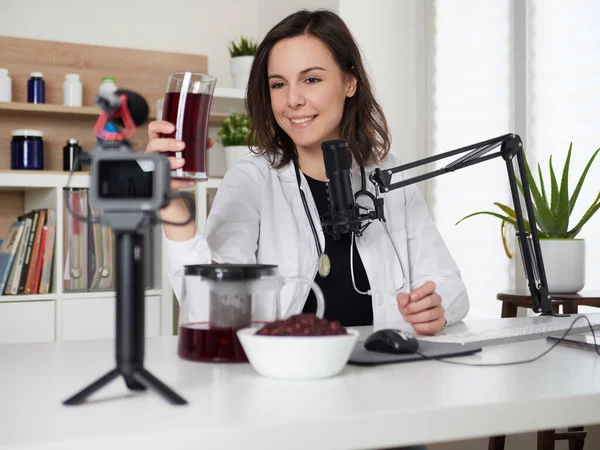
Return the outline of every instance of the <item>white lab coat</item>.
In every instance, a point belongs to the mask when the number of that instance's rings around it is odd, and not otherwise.
[[[241,161],[227,172],[219,187],[203,233],[186,242],[167,241],[168,273],[177,297],[181,299],[182,285],[181,268],[186,264],[207,264],[213,260],[223,263],[243,263],[276,264],[282,276],[300,276],[313,280],[317,274],[318,257],[313,235],[299,193],[294,167],[291,163],[281,169],[273,169],[263,156],[251,155]],[[425,202],[415,184],[394,190],[384,195],[387,225],[401,256],[404,275],[384,227],[377,221],[371,224],[356,242],[371,288],[374,326],[381,326],[402,323],[403,319],[397,307],[396,294],[401,291],[410,292],[429,280],[436,282],[436,292],[441,296],[448,325],[458,322],[465,317],[469,308],[467,292],[456,265],[432,220]],[[321,247],[325,248],[325,239],[315,203],[305,177],[301,173],[301,188],[305,193],[309,209],[320,239]],[[287,288],[282,292],[281,311],[286,310],[294,294],[305,300],[310,288],[297,283],[295,289]],[[361,188],[361,175],[358,167],[353,167],[352,185],[355,192]],[[397,167],[398,162],[391,154],[378,167]],[[359,203],[372,208],[372,204],[365,198]],[[374,194],[374,186],[367,180],[367,189]],[[376,166],[365,167],[367,177]],[[394,181],[400,178],[399,174],[394,176]]]

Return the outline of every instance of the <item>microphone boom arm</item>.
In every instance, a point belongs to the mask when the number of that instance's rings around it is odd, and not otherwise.
[[[413,184],[486,161],[500,157],[505,160],[517,224],[517,235],[526,272],[528,285],[532,299],[534,312],[540,312],[544,315],[552,315],[551,302],[541,250],[532,200],[526,173],[522,140],[517,134],[506,134],[501,136],[427,158],[388,169],[376,169],[369,174],[369,180],[383,193]],[[394,183],[390,182],[393,174],[458,155],[467,153],[454,161],[439,169]],[[517,181],[512,160],[516,157],[530,229],[528,233],[526,228],[520,201]],[[499,151],[490,154],[489,152],[500,146]]]

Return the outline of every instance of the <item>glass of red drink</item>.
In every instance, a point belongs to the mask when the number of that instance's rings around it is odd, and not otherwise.
[[[208,135],[208,131],[212,98],[216,82],[216,78],[206,74],[190,72],[176,72],[169,75],[163,108],[162,119],[171,123],[175,126],[175,131],[170,134],[163,134],[163,137],[174,138],[185,142],[185,148],[180,152],[169,153],[178,158],[184,158],[185,162],[183,168],[171,171],[171,178],[190,179],[202,181],[207,179],[206,142]]]

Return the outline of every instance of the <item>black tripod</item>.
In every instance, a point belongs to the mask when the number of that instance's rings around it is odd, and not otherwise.
[[[84,403],[88,397],[120,375],[122,375],[129,390],[141,391],[149,388],[155,391],[170,403],[176,405],[188,404],[184,399],[155,377],[143,367],[144,351],[144,340],[145,312],[143,274],[143,237],[138,231],[115,231],[116,251],[116,367],[100,378],[62,403],[66,405],[76,405]]]

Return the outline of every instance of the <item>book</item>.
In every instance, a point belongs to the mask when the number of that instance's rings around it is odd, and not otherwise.
[[[53,266],[55,242],[56,224],[56,210],[49,208],[47,216],[47,231],[45,245],[43,255],[43,262],[38,293],[42,294],[46,294],[50,292],[51,275]]]
[[[31,259],[31,255],[33,248],[33,243],[35,236],[39,215],[39,211],[33,211],[27,214],[32,216],[32,225],[31,229],[29,233],[26,251],[21,272],[20,279],[18,283],[18,294],[24,294],[25,285]]]
[[[24,225],[22,235],[17,250],[4,291],[4,295],[14,295],[18,294],[18,288],[24,261],[29,240],[29,236],[32,225],[32,221],[31,217],[25,216],[23,218]]]
[[[38,210],[38,218],[33,241],[32,246],[30,261],[24,287],[24,294],[29,295],[34,293],[35,280],[37,272],[37,268],[39,260],[42,236],[44,227],[46,224],[46,209]]]
[[[3,241],[0,247],[0,294],[4,291],[15,256],[17,252],[24,226],[24,222],[18,220],[10,225],[7,237]]]
[[[38,258],[36,264],[35,274],[33,282],[33,294],[38,294],[39,290],[39,282],[40,284],[42,266],[47,234],[47,227],[48,226],[44,225],[41,238]]]

